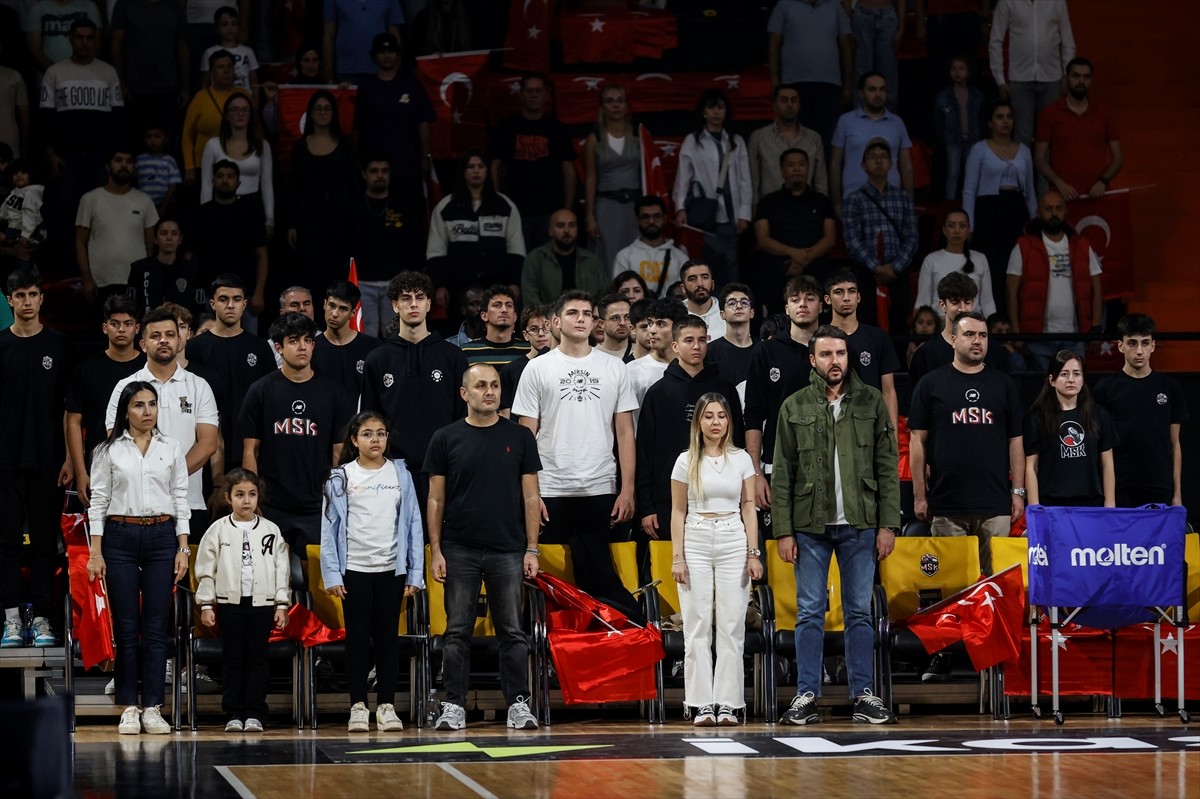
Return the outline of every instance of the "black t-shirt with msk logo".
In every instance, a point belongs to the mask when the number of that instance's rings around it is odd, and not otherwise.
[[[1142,378],[1131,377],[1122,370],[1099,382],[1094,393],[1095,401],[1110,413],[1119,441],[1114,447],[1114,463],[1118,490],[1128,487],[1170,496],[1174,489],[1173,454],[1170,433],[1171,425],[1185,423],[1189,417],[1185,396],[1178,382],[1167,375],[1154,371]]]
[[[1110,416],[1102,407],[1096,406],[1093,412],[1093,431],[1084,427],[1082,413],[1078,408],[1063,411],[1055,436],[1047,437],[1040,414],[1032,413],[1026,418],[1024,438],[1025,455],[1038,455],[1037,477],[1040,504],[1051,504],[1048,499],[1074,500],[1079,504],[1103,505],[1103,491],[1101,465],[1101,454],[1114,448],[1116,435]]]

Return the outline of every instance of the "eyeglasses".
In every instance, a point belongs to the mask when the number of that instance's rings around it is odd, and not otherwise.
[[[368,430],[358,433],[358,438],[368,441],[377,440],[386,440],[389,434],[387,430],[375,431]]]
[[[724,303],[726,308],[736,309],[737,308],[747,308],[751,306],[751,301],[746,298],[729,298]]]
[[[531,335],[544,335],[550,333],[550,326],[548,323],[540,326],[530,326],[525,329],[525,333]]]

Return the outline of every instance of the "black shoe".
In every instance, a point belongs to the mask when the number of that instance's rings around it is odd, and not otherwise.
[[[881,724],[897,724],[897,718],[880,698],[869,692],[855,700],[851,720],[858,723]]]
[[[783,713],[780,721],[800,726],[817,723],[822,719],[818,711],[815,694],[811,692],[805,692],[804,694],[798,695],[793,699],[789,708]]]
[[[937,682],[942,683],[950,680],[952,673],[952,666],[950,653],[940,652],[933,656],[922,674],[921,679],[923,683]]]

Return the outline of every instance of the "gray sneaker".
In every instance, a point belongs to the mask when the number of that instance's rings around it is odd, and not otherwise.
[[[537,729],[539,725],[535,717],[530,710],[525,698],[517,696],[517,700],[508,708],[507,723],[507,727],[511,729]]]
[[[462,706],[446,702],[442,702],[441,705],[442,710],[434,725],[434,729],[445,731],[460,730],[464,729],[466,725],[465,718],[465,710]],[[510,725],[512,717],[510,708]]]
[[[796,725],[806,725],[820,722],[820,715],[817,709],[816,698],[814,692],[805,692],[804,694],[798,695],[793,699],[789,708],[782,714],[781,721]]]
[[[370,714],[366,704],[359,702],[352,705],[349,721],[347,726],[348,732],[369,732],[369,724]]]

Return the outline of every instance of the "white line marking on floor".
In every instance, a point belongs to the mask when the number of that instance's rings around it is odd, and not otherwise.
[[[247,788],[247,787],[227,766],[215,766],[216,771],[222,775],[238,795],[243,799],[256,799],[255,794]]]
[[[444,771],[477,794],[482,799],[498,799],[498,797],[476,781],[458,770],[450,764],[446,763],[441,763],[437,765]]]

